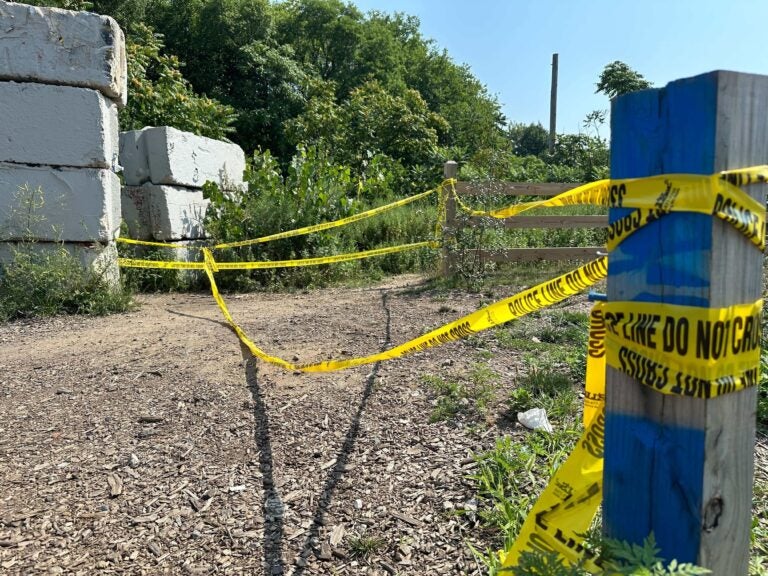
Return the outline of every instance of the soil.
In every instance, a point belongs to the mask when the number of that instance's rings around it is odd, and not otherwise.
[[[0,565],[4,574],[339,574],[402,575],[486,573],[470,553],[469,543],[481,550],[498,546],[496,535],[483,532],[474,518],[473,454],[491,447],[499,435],[527,433],[504,414],[502,403],[492,407],[485,423],[468,417],[430,424],[435,399],[423,376],[464,374],[477,359],[479,345],[492,354],[489,364],[500,374],[499,399],[513,386],[516,373],[525,369],[519,352],[495,347],[493,340],[456,342],[386,363],[323,374],[293,373],[248,358],[208,294],[141,295],[136,311],[107,317],[61,317],[0,325]],[[337,288],[289,294],[261,293],[226,297],[230,310],[252,340],[267,351],[298,363],[363,355],[403,342],[476,309],[492,295],[429,291],[419,276],[402,276],[368,288]],[[582,296],[566,303],[565,308],[586,310],[589,306]],[[514,293],[492,294],[494,300]]]

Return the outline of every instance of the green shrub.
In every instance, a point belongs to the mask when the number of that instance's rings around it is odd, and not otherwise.
[[[391,190],[387,192],[388,173],[377,178],[369,167],[367,177],[375,182],[379,198],[369,199],[365,186],[361,190],[349,167],[335,164],[326,151],[318,147],[299,148],[284,177],[275,158],[268,152],[256,152],[246,175],[248,190],[242,194],[225,192],[208,183],[203,191],[212,203],[206,217],[206,229],[215,243],[227,243],[258,238],[280,232],[344,218],[395,199]],[[434,235],[436,211],[426,200],[417,205],[409,205],[351,225],[314,233],[215,252],[216,259],[223,261],[266,261],[321,257],[431,239]],[[233,289],[288,286],[299,287],[323,285],[333,282],[383,274],[422,270],[433,262],[434,250],[404,252],[366,260],[308,267],[224,272],[216,277],[222,287]],[[386,170],[386,164],[379,164],[379,169]]]
[[[63,314],[88,314],[99,315],[127,310],[131,304],[131,294],[122,287],[112,286],[104,276],[90,269],[86,269],[61,245],[52,250],[44,250],[34,243],[27,242],[14,249],[12,260],[0,267],[0,320],[7,321],[22,318]]]

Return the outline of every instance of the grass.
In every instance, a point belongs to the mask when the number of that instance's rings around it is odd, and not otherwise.
[[[435,407],[432,412],[429,419],[430,423],[452,420],[461,415],[473,418],[485,418],[489,406],[494,397],[494,392],[499,380],[499,375],[482,362],[474,365],[468,373],[460,377],[447,378],[431,375],[423,376],[422,381],[429,389],[434,398]]]
[[[386,546],[386,541],[384,538],[376,536],[369,536],[364,534],[351,537],[349,544],[350,556],[357,559],[366,559],[382,550]]]
[[[132,304],[131,292],[121,286],[112,284],[106,276],[106,271],[100,272],[85,267],[61,245],[44,250],[33,242],[26,242],[13,249],[11,260],[0,267],[0,322],[24,318],[70,314],[101,315],[128,310]]]

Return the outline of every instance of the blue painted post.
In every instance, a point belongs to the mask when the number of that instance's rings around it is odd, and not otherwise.
[[[648,389],[614,369],[607,368],[607,390],[603,522],[606,536],[639,543],[653,531],[664,558],[697,563],[712,570],[714,575],[747,575],[748,567],[755,429],[756,390],[752,389],[709,400],[667,396]],[[718,171],[766,163],[768,155],[768,77],[719,71],[669,83],[665,88],[641,91],[620,97],[612,102],[611,176],[615,178],[641,177],[665,173],[711,174]],[[758,299],[761,293],[762,254],[733,228],[709,216],[675,212],[636,232],[609,256],[607,288],[608,301],[641,301],[717,308]],[[751,186],[748,193],[762,199],[766,190]],[[622,216],[627,210],[611,209],[611,222]]]

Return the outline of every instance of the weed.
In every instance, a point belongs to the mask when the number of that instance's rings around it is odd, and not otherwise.
[[[349,543],[350,555],[352,558],[364,559],[379,552],[386,544],[386,540],[384,538],[375,536],[368,536],[364,534],[363,535],[355,536],[351,538]]]
[[[441,377],[429,375],[423,377],[422,381],[430,388],[435,397],[435,407],[430,417],[431,423],[453,419],[460,414],[481,417],[486,415],[488,407],[494,396],[494,391],[499,379],[499,375],[483,364],[476,364],[465,377],[454,379],[445,379]]]
[[[6,261],[0,265],[0,321],[39,316],[48,316],[65,313],[98,315],[127,310],[131,304],[131,294],[108,278],[108,267],[85,268],[75,256],[70,253],[62,242],[38,242],[35,238],[57,236],[57,229],[47,221],[44,210],[53,211],[63,207],[64,198],[53,199],[54,207],[45,205],[49,201],[41,188],[33,189],[22,185],[14,195],[7,217],[2,223],[1,238],[15,241],[5,245],[7,252]]]
[[[100,315],[124,311],[131,306],[131,294],[124,288],[112,285],[105,277],[103,272],[87,269],[61,245],[45,249],[33,243],[24,243],[12,249],[13,259],[0,267],[0,321],[40,316],[50,316],[64,313]]]

